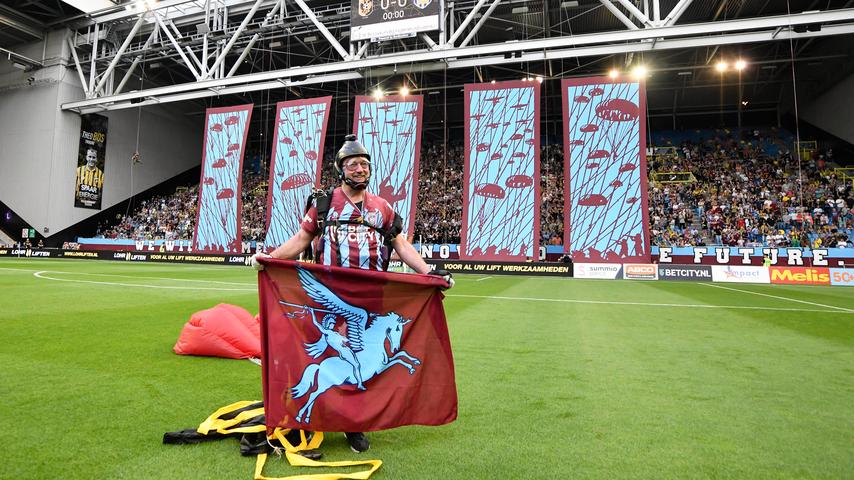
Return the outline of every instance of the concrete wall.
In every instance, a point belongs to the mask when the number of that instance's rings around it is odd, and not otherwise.
[[[800,109],[799,113],[801,118],[814,125],[850,143],[854,143],[854,94],[854,75],[845,79],[823,94],[805,105],[799,105]]]
[[[36,71],[24,72],[4,65],[0,73],[0,200],[41,233],[52,235],[93,215],[99,211],[74,207],[75,173],[80,131],[80,115],[59,109],[62,103],[85,98],[73,65],[66,62]],[[201,163],[203,124],[202,116],[186,117],[179,102],[168,106],[155,106],[100,113],[109,117],[102,208],[107,208],[164,181]],[[49,36],[47,46],[58,51],[47,52],[46,57],[63,53],[67,56],[67,46]],[[138,129],[142,164],[132,167],[131,157],[136,149]]]

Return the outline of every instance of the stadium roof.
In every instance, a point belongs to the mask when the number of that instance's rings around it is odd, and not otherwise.
[[[207,106],[250,102],[267,107],[279,100],[330,94],[345,98],[367,93],[379,85],[389,92],[407,82],[411,91],[427,95],[427,114],[436,120],[458,118],[464,83],[543,76],[545,80],[546,116],[559,114],[557,78],[606,74],[611,68],[625,72],[642,63],[651,71],[647,87],[650,117],[681,117],[734,111],[786,113],[796,83],[800,101],[825,90],[852,73],[851,49],[854,26],[854,1],[798,0],[467,0],[449,3],[445,43],[439,32],[380,42],[349,42],[350,3],[339,1],[247,0],[112,0],[113,6],[87,14],[60,0],[11,0],[0,6],[0,47],[12,53],[17,45],[41,39],[47,30],[69,28],[81,81],[89,91],[86,99],[62,107],[84,113],[177,101],[193,101],[189,111],[200,112]],[[740,57],[749,63],[745,70],[718,72],[714,66],[722,60],[731,64]],[[444,112],[430,113],[430,106],[447,106]]]

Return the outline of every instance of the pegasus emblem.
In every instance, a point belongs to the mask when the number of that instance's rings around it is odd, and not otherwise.
[[[328,355],[318,363],[311,363],[304,370],[298,383],[289,390],[293,400],[308,395],[307,401],[300,409],[295,418],[297,422],[309,424],[311,412],[317,398],[332,387],[344,385],[355,385],[358,390],[367,390],[364,383],[396,364],[406,367],[410,374],[415,374],[415,366],[422,364],[419,360],[400,349],[404,326],[413,321],[393,312],[382,314],[369,312],[365,309],[345,302],[306,270],[298,267],[298,276],[303,289],[309,297],[324,308],[313,308],[279,301],[284,305],[303,308],[305,319],[309,318],[320,334],[318,341],[304,344],[305,352],[313,359],[318,359],[331,350],[338,356]],[[343,318],[347,333],[346,338],[334,329],[338,318]],[[318,323],[316,312],[326,313]]]

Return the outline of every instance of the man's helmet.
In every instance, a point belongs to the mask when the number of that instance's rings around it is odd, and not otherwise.
[[[356,182],[346,177],[344,169],[344,164],[347,159],[354,157],[365,157],[370,164],[370,155],[364,146],[356,139],[356,134],[345,135],[345,141],[340,150],[337,152],[334,165],[340,179],[353,188],[359,190],[367,188],[370,176],[363,182]]]

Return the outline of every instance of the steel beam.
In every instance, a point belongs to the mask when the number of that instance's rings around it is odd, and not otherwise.
[[[478,0],[477,4],[474,7],[468,14],[460,25],[454,31],[451,37],[447,41],[447,46],[448,48],[452,47],[455,42],[461,35],[465,29],[472,20],[482,6],[482,5],[486,3],[486,0]]]
[[[181,47],[175,39],[168,28],[163,22],[158,13],[152,11],[152,14],[163,32],[171,42],[189,70],[197,80],[201,80],[201,77],[183,51]]]
[[[662,25],[667,26],[674,25],[691,4],[693,0],[680,0],[674,7],[664,20]]]
[[[97,49],[99,29],[99,25],[97,22],[94,26],[94,36],[92,48],[92,52],[90,65],[89,80],[88,84],[84,87],[88,96],[93,96],[95,92],[94,91],[95,80],[96,70],[96,65]]]
[[[240,85],[244,88],[253,84],[285,78],[299,77],[390,65],[438,61],[456,58],[455,65],[461,68],[474,57],[487,57],[490,62],[497,56],[503,64],[506,60],[523,61],[519,57],[504,60],[504,54],[511,52],[532,52],[538,49],[540,58],[566,58],[571,56],[608,54],[670,48],[686,48],[695,46],[728,43],[746,43],[782,39],[845,34],[854,32],[854,22],[842,25],[825,25],[829,22],[854,21],[854,9],[840,9],[823,12],[804,13],[795,15],[721,21],[711,24],[683,25],[571,36],[431,51],[402,52],[384,56],[349,61],[306,66],[244,75],[213,81],[202,81],[156,88],[99,99],[85,100],[63,104],[63,109],[78,109],[91,107],[113,101],[113,108],[123,108],[115,105],[134,99],[150,96],[172,95],[177,93]],[[791,26],[812,23],[825,24],[820,32],[796,33],[790,30]],[[592,46],[597,44],[605,45],[559,55],[548,51],[570,47]],[[731,35],[727,33],[761,29],[755,33]],[[664,40],[687,36],[694,37],[671,42]],[[774,38],[774,31],[781,28],[787,28]],[[646,39],[661,39],[654,45]]]
[[[436,47],[437,43],[434,41],[432,39],[427,33],[421,33],[420,36],[428,46],[428,47],[432,49]]]
[[[358,50],[355,55],[355,59],[362,58],[362,57],[365,53],[369,47],[370,43],[369,41],[364,41]]]
[[[482,16],[467,36],[459,46],[461,48],[467,46],[477,33],[493,12],[497,7],[500,4],[501,0],[494,0],[488,9]]]
[[[232,77],[251,50],[254,45],[259,38],[259,34],[255,34],[250,40],[232,67],[229,71],[225,76],[225,78]]]
[[[125,85],[132,75],[142,58],[142,55],[137,55],[128,69],[117,87],[112,94],[119,94],[123,89]],[[160,28],[159,24],[155,24],[154,28],[143,46],[143,52],[157,36]]]
[[[105,71],[101,75],[101,79],[95,87],[93,93],[96,93],[101,90],[118,63],[127,48],[139,30],[148,12],[145,12],[141,14],[126,38],[115,54],[114,58],[110,63]]]
[[[248,43],[239,57],[230,70],[225,76],[227,78],[232,76],[249,53],[254,45],[260,37],[260,33],[255,33]],[[261,25],[261,28],[266,27],[277,12],[281,4],[277,3],[270,12],[267,13],[264,20]]]
[[[132,104],[124,104],[116,105],[102,99],[100,103],[91,107],[78,109],[83,114],[107,110],[113,110],[145,106],[155,104],[190,100],[222,95],[239,94],[262,90],[267,90],[313,84],[331,82],[358,80],[364,78],[359,72],[341,72],[327,75],[323,75],[296,81],[280,79],[251,85],[221,88],[211,88],[200,91],[189,92],[159,97],[155,97],[147,95],[142,97],[143,101]]]
[[[645,25],[654,26],[648,17],[644,13],[639,10],[628,0],[615,0],[625,8],[633,15],[637,18]]]
[[[260,6],[263,0],[256,0],[256,1],[228,42],[220,52],[215,61],[208,72],[202,79],[209,79],[214,71],[215,73],[219,67],[223,64],[225,58],[256,12]]]
[[[86,93],[87,89],[87,82],[74,45],[70,37],[66,37],[66,41],[71,51],[71,54],[74,61],[77,73],[78,73],[82,88]]]
[[[845,25],[828,26],[817,32],[796,33],[789,31],[783,32],[772,38],[773,31],[760,32],[664,40],[660,40],[654,44],[650,42],[640,42],[602,46],[583,47],[555,50],[526,52],[521,55],[508,59],[503,56],[494,56],[463,60],[448,60],[448,68],[469,68],[488,65],[511,64],[523,62],[551,60],[580,57],[611,55],[621,53],[628,53],[710,46],[761,42],[773,40],[786,40],[790,38],[804,38],[835,35],[844,35],[854,33],[854,23]]]
[[[637,30],[638,26],[636,25],[627,17],[609,0],[599,0],[602,5],[606,7],[613,15],[631,30]]]
[[[28,25],[2,13],[0,13],[0,25],[6,25],[14,29],[36,38],[39,40],[44,40],[44,33]]]
[[[294,0],[306,15],[315,25],[321,33],[344,60],[348,60],[350,58],[348,53],[332,35],[326,27],[320,22],[312,11],[306,4],[304,0]]]

